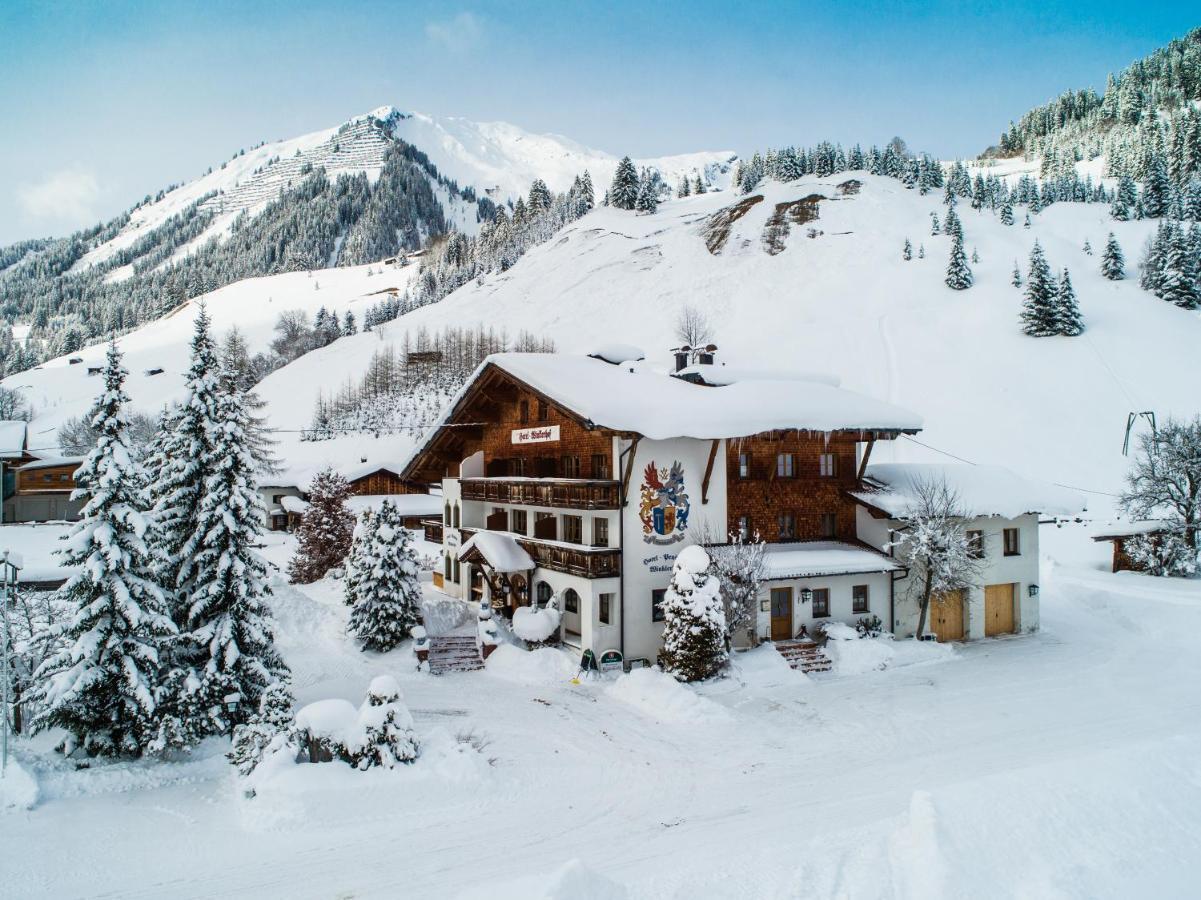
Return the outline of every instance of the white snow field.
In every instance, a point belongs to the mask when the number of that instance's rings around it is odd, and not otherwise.
[[[1196,897],[1201,830],[1201,661],[1201,582],[1108,573],[1105,547],[1090,543],[1087,526],[1043,527],[1042,632],[891,656],[883,671],[856,664],[809,679],[789,669],[767,648],[736,656],[729,676],[698,688],[678,686],[654,672],[571,684],[572,662],[548,649],[528,654],[503,646],[485,671],[437,677],[414,672],[408,645],[384,655],[361,653],[344,634],[347,613],[334,583],[277,588],[273,604],[300,705],[331,697],[358,704],[373,676],[395,675],[414,718],[424,754],[414,766],[356,774],[341,764],[287,767],[258,784],[258,797],[245,799],[216,739],[188,762],[99,763],[78,771],[52,754],[48,736],[15,743],[25,778],[0,814],[2,894],[13,897],[313,897],[691,898]],[[285,560],[291,540],[272,536],[271,559]]]

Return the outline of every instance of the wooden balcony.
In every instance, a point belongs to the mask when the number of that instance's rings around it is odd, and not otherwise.
[[[443,543],[443,522],[439,519],[427,519],[421,521],[425,540],[432,543],[439,544]]]
[[[620,509],[620,482],[612,480],[498,478],[468,478],[460,480],[462,500],[483,502],[584,510]]]
[[[621,572],[621,552],[619,548],[589,548],[583,545],[576,546],[557,541],[545,541],[536,539],[517,537],[518,542],[532,558],[538,567],[586,578],[597,578],[618,577]],[[483,529],[465,527],[461,530],[465,541]]]

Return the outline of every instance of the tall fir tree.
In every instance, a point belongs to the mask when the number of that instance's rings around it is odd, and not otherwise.
[[[1036,241],[1031,252],[1024,294],[1025,298],[1021,318],[1024,333],[1031,336],[1049,336],[1057,333],[1057,287],[1040,244]]]
[[[47,660],[35,674],[34,703],[42,707],[32,723],[35,730],[59,726],[69,733],[62,749],[69,753],[78,748],[91,755],[141,756],[155,732],[156,699],[163,674],[158,644],[175,631],[163,595],[156,584],[151,552],[146,542],[148,501],[144,476],[130,444],[124,408],[129,399],[124,392],[125,371],[115,341],[109,347],[103,376],[105,387],[91,411],[90,423],[98,432],[98,442],[77,471],[74,499],[87,499],[78,521],[60,552],[64,565],[77,572],[60,591],[75,607],[75,612],[64,633],[71,646]]]
[[[1059,278],[1056,299],[1056,333],[1065,336],[1077,336],[1083,333],[1084,325],[1068,270],[1064,267]]]
[[[309,506],[303,514],[296,532],[298,541],[296,553],[289,565],[289,576],[294,583],[311,583],[325,576],[328,571],[343,564],[349,551],[355,527],[355,518],[345,503],[350,493],[350,487],[345,478],[329,467],[314,476],[310,488]]]
[[[1125,276],[1124,268],[1125,262],[1124,256],[1113,232],[1110,231],[1102,259],[1101,271],[1104,277],[1110,280],[1122,280]]]
[[[1000,211],[1000,220],[1003,225],[1007,226],[1011,226],[1015,223],[1014,216],[1014,212],[1012,199],[1007,195],[1002,204]]]
[[[659,662],[664,671],[681,681],[690,682],[702,680],[715,674],[728,658],[725,643],[725,613],[718,576],[711,571],[711,561],[703,547],[693,544],[679,553],[673,567],[673,575],[662,604],[665,621],[663,650],[659,653]]]
[[[350,563],[359,575],[355,588],[349,630],[361,640],[365,649],[384,652],[392,649],[408,637],[411,628],[421,622],[421,589],[418,579],[420,569],[410,534],[403,526],[403,519],[395,505],[385,499],[375,516],[369,542],[355,542],[356,555]]]
[[[639,183],[638,173],[631,159],[627,155],[619,162],[610,188],[607,195],[611,206],[621,209],[633,210],[638,199]]]
[[[1197,276],[1197,263],[1188,233],[1175,224],[1167,234],[1162,255],[1162,275],[1160,279],[1158,295],[1166,301],[1173,303],[1183,309],[1196,309],[1199,304],[1199,292]]]
[[[973,274],[968,264],[968,260],[964,251],[962,236],[958,233],[954,235],[952,247],[944,283],[953,290],[963,290],[969,288],[973,285]]]
[[[1111,214],[1114,219],[1120,221],[1130,220],[1134,215],[1138,200],[1137,188],[1133,179],[1128,174],[1120,177],[1111,208]]]

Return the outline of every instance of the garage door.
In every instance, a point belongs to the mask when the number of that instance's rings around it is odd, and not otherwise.
[[[1015,583],[991,585],[985,587],[985,635],[990,636],[1013,633],[1015,629],[1014,601],[1015,597]]]
[[[929,611],[931,631],[935,634],[939,642],[964,640],[964,596],[962,591],[952,591],[932,596]]]

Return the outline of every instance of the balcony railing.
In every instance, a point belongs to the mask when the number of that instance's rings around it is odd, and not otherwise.
[[[620,483],[616,481],[596,480],[552,479],[469,478],[460,480],[462,500],[584,510],[620,509]]]
[[[577,547],[559,542],[554,542],[518,537],[518,541],[538,567],[586,578],[598,578],[615,577],[621,574],[621,552],[619,548],[588,549],[582,545]],[[465,527],[462,529],[464,541],[483,529]]]

